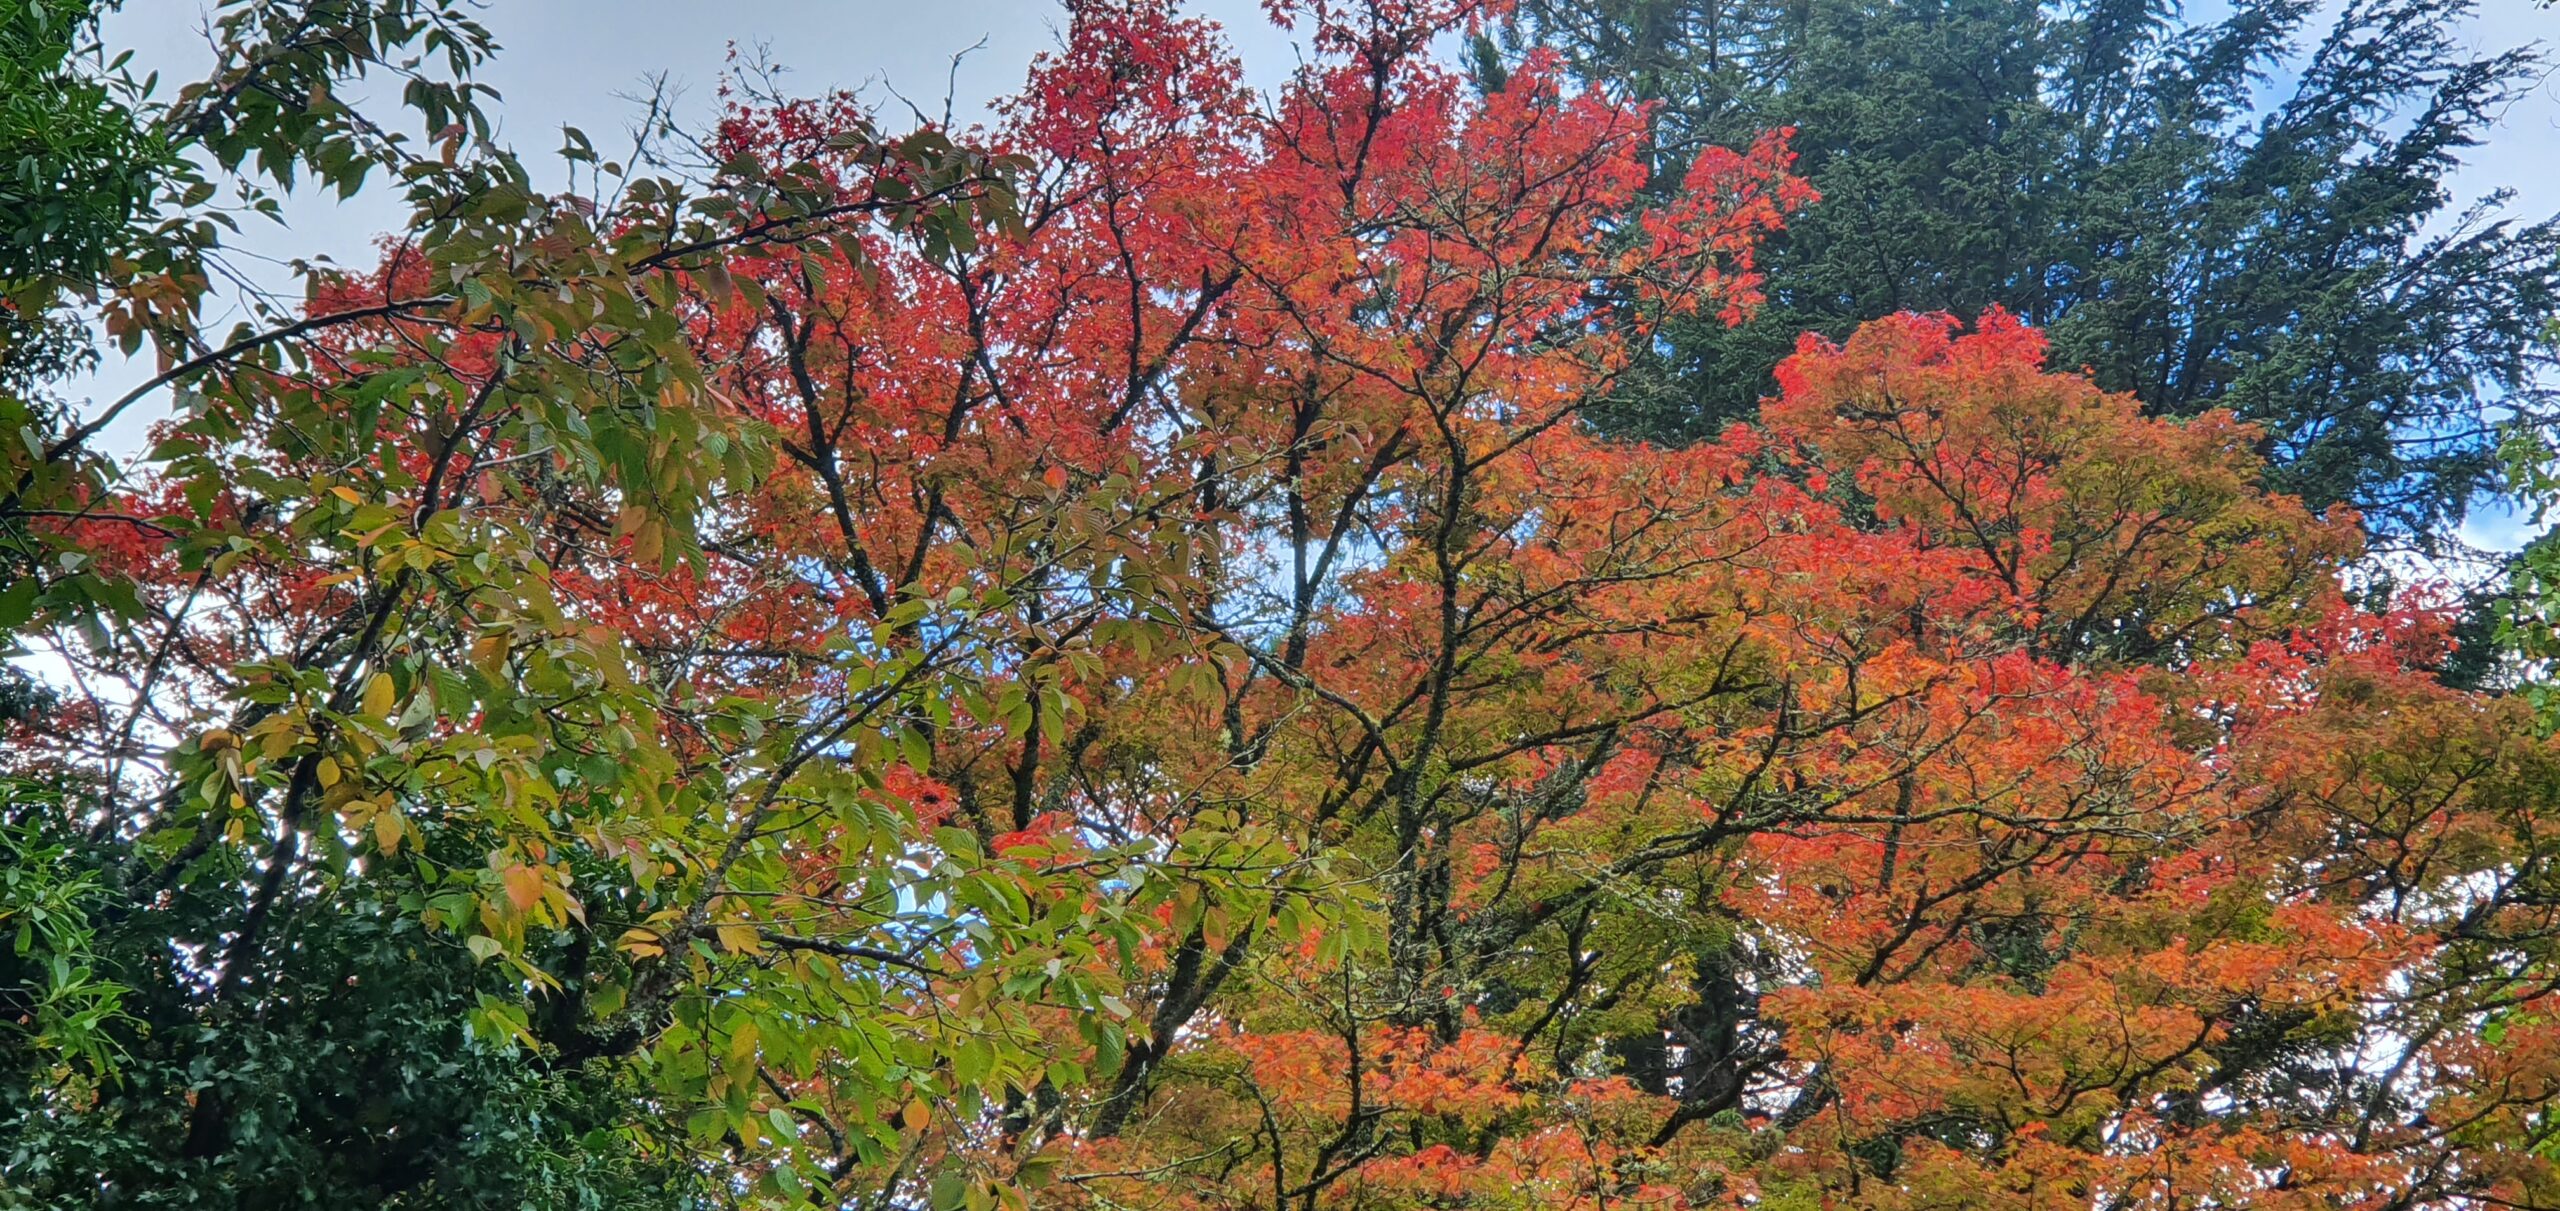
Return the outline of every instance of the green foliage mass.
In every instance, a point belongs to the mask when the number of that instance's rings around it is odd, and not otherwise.
[[[112,260],[132,247],[166,159],[153,134],[96,73],[83,69],[83,52],[98,15],[89,0],[8,0],[0,5],[0,398],[23,399],[42,383],[59,379],[89,364],[85,329],[55,308],[62,290],[92,286],[106,273]]]
[[[87,0],[10,0],[0,7],[0,284],[47,280],[87,281],[104,271],[107,258],[123,250],[157,182],[153,136],[101,81],[74,68],[74,58],[96,18]]]
[[[0,1015],[26,1024],[0,1033],[0,1208],[278,1207],[635,1208],[678,1206],[693,1177],[625,1132],[632,1093],[599,1069],[534,1064],[471,1033],[469,1019],[485,1000],[513,995],[503,971],[478,964],[449,938],[432,938],[385,887],[344,887],[333,911],[294,922],[291,962],[275,966],[250,1000],[208,1009],[204,956],[242,925],[240,897],[226,891],[250,872],[206,870],[190,881],[140,847],[63,834],[59,796],[36,784],[15,783],[0,846],[0,927],[17,942],[0,953]]]

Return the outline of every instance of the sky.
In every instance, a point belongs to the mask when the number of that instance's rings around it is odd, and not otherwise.
[[[1031,57],[1056,45],[1064,27],[1065,7],[1053,0],[487,0],[479,16],[502,47],[476,78],[500,92],[501,137],[535,164],[560,144],[559,127],[577,126],[606,154],[629,145],[625,133],[640,110],[637,100],[661,74],[679,91],[680,116],[707,118],[716,110],[715,91],[733,48],[751,58],[758,49],[789,70],[788,87],[809,94],[842,87],[862,90],[892,127],[905,111],[901,96],[937,117],[948,92],[960,123],[986,117],[987,103],[1018,90]],[[160,69],[165,81],[194,78],[211,62],[203,30],[210,5],[202,0],[128,0],[106,20],[105,45],[133,48],[137,69]],[[373,235],[402,218],[395,198],[387,190],[345,202],[298,198],[287,208],[292,231],[251,230],[245,243],[260,251],[306,256],[324,250],[343,260],[366,253]],[[1293,37],[1268,25],[1257,0],[1190,0],[1189,11],[1222,21],[1259,87],[1276,84],[1297,60]]]
[[[901,97],[936,115],[947,93],[962,124],[985,115],[985,103],[1015,91],[1032,56],[1055,45],[1065,18],[1061,3],[1044,0],[491,0],[481,14],[503,49],[478,78],[501,93],[502,136],[533,160],[559,145],[558,127],[576,125],[607,153],[621,146],[651,80],[663,76],[678,92],[680,117],[710,115],[719,78],[733,47],[787,67],[794,91],[859,88],[889,115],[904,111]],[[2456,183],[2466,200],[2500,189],[2514,190],[2519,215],[2536,217],[2560,211],[2560,85],[2548,82],[2511,106],[2487,145],[2474,149]],[[343,263],[363,263],[374,235],[397,224],[401,212],[387,190],[343,203],[305,196],[287,204],[287,228],[253,224],[237,245],[276,263],[241,262],[242,269],[270,287],[291,289],[282,259],[326,255]],[[133,48],[137,66],[172,80],[193,79],[210,59],[205,46],[206,0],[128,0],[107,22],[105,45]],[[1256,87],[1273,87],[1299,61],[1298,38],[1267,23],[1258,0],[1190,0],[1189,11],[1221,21]],[[2484,51],[2560,36],[2560,12],[2526,0],[2482,0],[2468,35]],[[2527,535],[2522,521],[2493,510],[2474,519],[2464,537],[2493,549],[2514,547]],[[146,376],[134,367],[110,364],[91,390],[110,396]]]

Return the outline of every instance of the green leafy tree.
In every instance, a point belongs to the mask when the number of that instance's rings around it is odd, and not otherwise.
[[[2518,428],[2505,443],[2506,473],[2518,494],[2535,503],[2526,519],[2546,529],[2505,560],[2506,583],[2492,587],[2483,608],[2477,611],[2482,684],[2506,686],[2531,703],[2545,735],[2560,731],[2560,531],[2547,525],[2560,515],[2560,437],[2548,429]]]
[[[21,0],[0,7],[0,423],[14,430],[38,407],[42,387],[91,364],[84,326],[61,306],[66,293],[92,289],[109,274],[115,258],[133,247],[167,157],[144,124],[112,88],[94,59],[95,10],[89,0]]]

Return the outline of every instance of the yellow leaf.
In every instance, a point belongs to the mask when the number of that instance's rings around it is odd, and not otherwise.
[[[362,697],[362,710],[365,715],[375,718],[385,718],[389,716],[395,703],[395,690],[392,682],[387,674],[377,672],[367,684]]]
[[[758,954],[764,946],[758,932],[753,926],[732,924],[718,926],[715,931],[721,948],[735,954]]]
[[[901,1120],[906,1129],[913,1131],[922,1131],[930,1123],[930,1107],[923,1098],[919,1097],[907,1103],[901,1113]]]
[[[664,953],[663,943],[658,935],[649,930],[634,928],[622,934],[617,944],[620,949],[636,958],[656,957]]]
[[[261,756],[270,760],[281,756],[290,750],[299,739],[297,731],[290,726],[290,720],[282,720],[279,725],[265,731],[259,738]]]

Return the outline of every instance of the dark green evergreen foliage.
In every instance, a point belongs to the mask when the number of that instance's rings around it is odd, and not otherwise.
[[[1859,321],[1903,309],[1973,314],[1997,304],[2051,330],[2057,364],[2090,366],[2102,381],[2172,415],[2225,405],[2264,425],[2280,486],[2318,505],[2353,503],[2389,541],[2437,543],[2494,479],[2499,425],[2555,415],[2542,328],[2560,306],[2560,226],[2516,220],[2502,195],[2465,209],[2447,183],[2459,159],[2544,69],[2537,48],[2475,54],[2462,32],[2467,0],[2358,0],[2339,12],[2299,0],[2247,0],[2207,21],[2155,0],[1531,0],[1520,32],[1557,46],[1588,75],[1659,101],[1663,163],[1775,126],[1794,126],[1803,168],[1825,199],[1793,221],[1766,259],[1772,302],[1739,330],[1700,320],[1672,330],[1623,395],[1615,423],[1649,438],[1690,438],[1749,415],[1802,330],[1842,336]]]
[[[364,894],[360,877],[339,888],[341,912],[296,914],[279,945],[262,949],[252,971],[225,978],[215,957],[240,926],[252,872],[205,869],[74,830],[44,787],[10,783],[0,844],[0,1017],[20,1024],[0,1034],[0,1208],[640,1208],[681,1206],[695,1175],[647,1160],[619,1125],[630,1122],[630,1092],[577,1065],[538,1066],[509,1048],[475,1040],[467,1023],[485,994],[508,996],[503,971],[479,965],[449,938],[429,938],[412,910]]]

